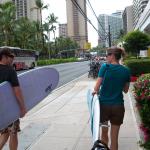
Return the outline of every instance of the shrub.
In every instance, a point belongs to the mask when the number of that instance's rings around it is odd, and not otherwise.
[[[142,123],[140,127],[141,131],[142,130],[144,134],[144,143],[141,144],[142,146],[148,150],[150,150],[150,74],[144,74],[146,75],[141,75],[138,79],[137,81],[134,85],[134,93],[137,105],[137,109],[138,108]]]
[[[55,59],[41,60],[37,61],[37,65],[40,66],[48,65],[55,64],[64,63],[69,62],[73,62],[77,61],[77,58],[68,58],[66,59]]]
[[[132,77],[133,76],[140,76],[142,74],[146,73],[150,73],[150,59],[130,59],[132,60],[127,60],[124,62],[126,66],[130,69]]]

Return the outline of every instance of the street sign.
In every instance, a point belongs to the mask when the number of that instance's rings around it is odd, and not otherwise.
[[[91,49],[91,43],[90,42],[86,42],[84,45],[84,49]]]

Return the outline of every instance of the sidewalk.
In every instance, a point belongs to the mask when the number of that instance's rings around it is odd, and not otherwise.
[[[22,131],[19,135],[19,146],[18,150],[77,150],[89,150],[92,146],[92,142],[90,129],[88,108],[86,100],[86,93],[88,88],[93,88],[95,84],[95,80],[89,79],[88,80],[87,75],[75,82],[72,82],[49,95],[46,99],[31,111],[28,114],[21,122]],[[128,93],[125,96],[125,103],[126,111],[125,116],[124,123],[121,127],[119,139],[119,150],[140,150],[137,143],[139,140],[139,136],[138,132],[131,100]],[[5,150],[8,149],[6,145]]]

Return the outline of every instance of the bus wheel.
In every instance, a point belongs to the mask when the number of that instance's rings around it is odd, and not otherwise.
[[[14,63],[13,67],[15,71],[16,69],[16,65]]]
[[[35,64],[34,61],[31,65],[31,69],[35,68]]]

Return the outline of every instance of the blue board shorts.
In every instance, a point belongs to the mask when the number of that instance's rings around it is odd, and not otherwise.
[[[18,132],[20,132],[20,120],[19,119],[17,120],[9,125],[9,126],[4,129],[0,130],[0,134],[10,133],[15,134]]]
[[[104,123],[105,122],[110,121],[111,124],[116,125],[121,125],[123,122],[125,110],[123,103],[122,105],[110,105],[100,104],[100,123]]]

